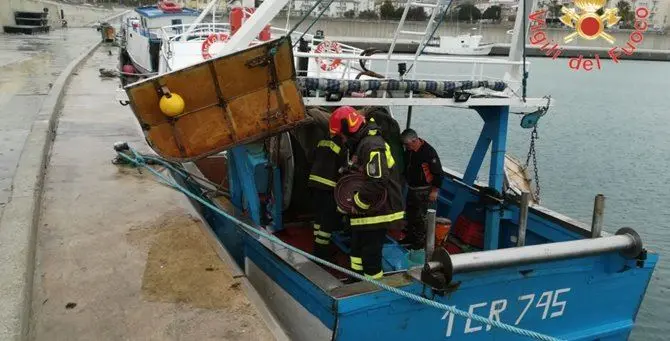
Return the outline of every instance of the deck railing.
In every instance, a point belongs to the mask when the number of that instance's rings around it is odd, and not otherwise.
[[[299,52],[294,50],[294,58],[307,58],[309,61],[306,69],[296,62],[296,71],[302,76],[333,79],[376,78],[415,80],[455,81],[467,80],[472,81],[486,80],[491,81],[502,81],[504,76],[493,77],[491,72],[485,74],[485,67],[497,67],[515,65],[521,65],[522,61],[512,61],[500,58],[451,56],[416,56],[412,54],[384,54],[361,55],[364,50],[345,44],[337,43],[340,53],[320,53],[314,52],[321,42],[329,39],[299,32],[291,32],[292,41],[296,42],[301,37],[309,42],[310,52]],[[161,54],[171,70],[202,61],[200,45],[209,35],[221,33],[230,34],[231,28],[229,23],[200,23],[191,28],[190,24],[164,26],[160,30],[160,36],[163,41]],[[415,94],[411,92],[401,98],[394,98],[392,102],[402,105],[435,105],[426,98],[415,98]],[[520,83],[508,80],[506,95],[516,100]],[[307,102],[323,103],[325,93],[317,92],[306,97]],[[390,64],[404,64],[412,70],[401,76],[396,68],[383,67]],[[275,39],[288,34],[287,29],[271,27],[271,38]],[[435,64],[472,65],[470,72],[460,67],[454,69],[435,67]],[[336,61],[340,65],[333,70],[323,71],[320,63]],[[367,69],[377,74],[372,76],[360,66],[360,61],[367,61]],[[444,100],[432,100],[443,105]],[[175,63],[176,58],[183,58],[179,63]],[[252,44],[261,42],[256,39]]]

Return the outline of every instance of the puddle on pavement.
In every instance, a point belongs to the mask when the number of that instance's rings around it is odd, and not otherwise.
[[[91,44],[100,40],[100,34],[89,28],[84,29],[57,30],[45,35],[0,35],[0,92],[13,95],[17,93],[26,94],[47,94],[50,88],[48,84],[54,82],[62,70]]]
[[[46,94],[50,90],[51,84],[47,80],[56,78],[52,74],[52,64],[51,56],[47,53],[39,53],[20,61],[0,68],[0,91],[14,94],[18,93],[29,94]]]
[[[251,309],[238,280],[232,278],[226,266],[211,247],[206,237],[200,229],[201,221],[181,212],[168,212],[152,226],[133,229],[127,233],[128,241],[135,246],[148,245],[147,261],[142,280],[142,298],[146,301],[187,304],[199,308],[232,310]]]

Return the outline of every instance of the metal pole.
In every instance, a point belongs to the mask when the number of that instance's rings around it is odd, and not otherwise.
[[[604,194],[599,194],[595,196],[594,205],[591,230],[591,238],[597,238],[601,237],[603,226],[604,220],[605,198]]]
[[[218,2],[218,0],[213,0],[207,5],[201,13],[195,20],[188,28],[184,34],[183,36],[187,36],[194,30],[197,25],[201,23],[201,22]]]
[[[412,106],[409,106],[408,109],[407,114],[406,129],[409,129],[411,124],[412,112]]]
[[[435,235],[436,213],[436,209],[428,209],[426,217],[426,235],[425,258],[425,263],[430,262],[435,248]]]
[[[517,244],[518,247],[521,247],[525,245],[526,233],[527,228],[528,210],[530,198],[530,193],[526,192],[522,192],[521,196],[520,209],[519,224]]]
[[[288,2],[288,0],[266,0],[256,9],[254,13],[230,39],[223,47],[221,51],[216,55],[221,56],[229,54],[235,51],[247,48],[252,41],[257,37],[264,28],[282,9]]]
[[[525,265],[544,262],[578,258],[613,252],[619,252],[625,257],[631,259],[639,255],[643,246],[639,235],[633,230],[629,228],[622,228],[616,235],[603,237],[595,239],[586,239],[527,246],[520,248],[512,248],[457,254],[450,256],[454,274],[497,269],[512,266]],[[443,267],[439,262],[429,262],[430,270],[437,270]],[[417,271],[421,270],[424,266],[416,267]]]
[[[290,26],[290,17],[291,9],[293,1],[294,0],[290,0],[288,6],[287,11],[286,26],[285,28],[288,33]]]

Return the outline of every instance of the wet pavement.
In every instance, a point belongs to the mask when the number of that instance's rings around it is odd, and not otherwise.
[[[100,33],[93,29],[80,29],[57,30],[45,35],[16,35],[0,34],[0,217],[11,192],[12,180],[21,152],[34,120],[51,85],[69,63],[100,39]]]
[[[183,195],[156,182],[149,172],[112,164],[114,142],[124,141],[144,152],[149,152],[135,118],[129,108],[120,106],[113,95],[119,84],[117,79],[100,79],[98,69],[115,67],[117,49],[102,45],[82,67],[66,89],[61,116],[46,172],[37,237],[37,258],[32,305],[31,340],[270,340],[274,338],[245,294],[241,280],[219,258],[200,229],[202,223],[187,211],[188,202]]]

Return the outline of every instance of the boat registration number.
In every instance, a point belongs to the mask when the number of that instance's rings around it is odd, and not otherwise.
[[[476,303],[470,305],[467,310],[471,314],[487,317],[492,320],[509,324],[518,325],[532,314],[536,314],[540,316],[542,320],[557,318],[563,315],[567,306],[567,302],[564,298],[566,293],[570,292],[572,288],[561,288],[561,289],[546,291],[539,294],[532,293],[519,296],[517,299],[501,299]],[[483,330],[490,331],[493,325],[488,324],[482,324],[469,318],[466,318],[463,331],[464,334],[479,332]],[[455,327],[455,315],[449,312],[445,312],[441,319],[446,321],[446,331],[445,336],[449,337],[460,331],[460,325]]]

